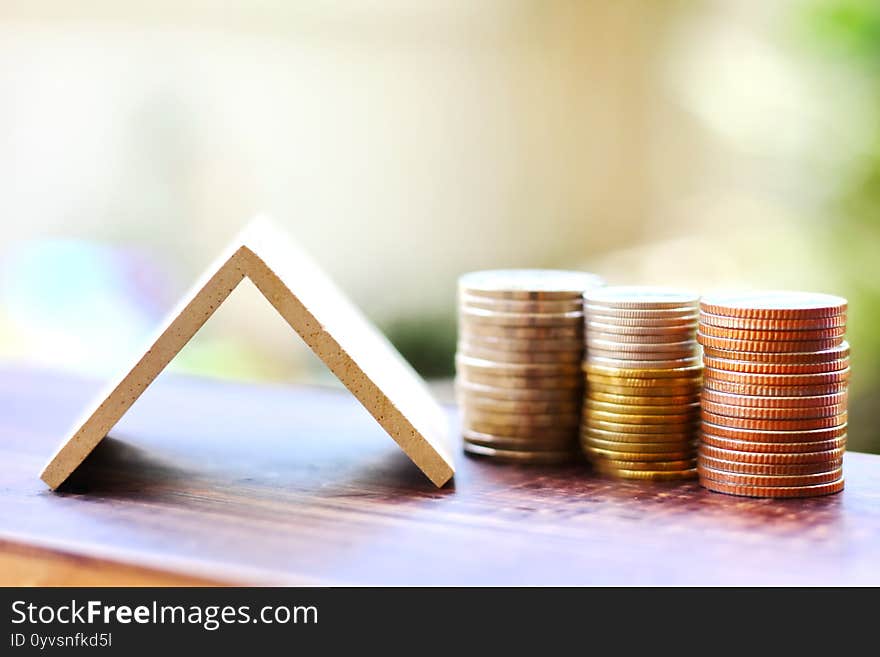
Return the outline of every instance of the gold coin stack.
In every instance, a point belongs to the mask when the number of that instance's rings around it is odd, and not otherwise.
[[[459,279],[459,340],[456,358],[456,390],[462,413],[463,446],[466,453],[503,460],[531,463],[559,463],[576,456],[582,380],[579,367],[583,356],[583,292],[603,284],[599,277],[589,273],[549,270],[495,270],[466,274]]]
[[[702,368],[696,336],[699,295],[685,291],[661,288],[616,286],[596,289],[585,294],[586,359],[582,367],[587,378],[581,432],[581,447],[598,472],[620,478],[662,481],[696,477],[696,454],[700,423],[699,400]]]
[[[849,376],[849,346],[845,341],[847,301],[840,297],[813,293],[761,292],[710,296],[702,298],[698,340],[704,348],[705,384],[702,396],[702,438],[698,465],[701,485],[713,491],[752,497],[809,497],[839,492],[844,488],[843,465],[847,427],[847,388]]]

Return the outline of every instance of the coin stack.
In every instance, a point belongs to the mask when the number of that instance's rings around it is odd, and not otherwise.
[[[845,341],[847,301],[841,297],[797,292],[760,292],[703,297],[701,306],[698,340],[704,348],[705,386],[702,396],[702,436],[698,464],[701,485],[713,491],[753,497],[807,497],[840,492],[844,486],[842,466],[847,427],[847,387],[849,375],[849,346]]]
[[[585,294],[586,359],[583,365],[586,385],[581,434],[581,446],[597,472],[621,478],[661,481],[696,477],[696,451],[699,434],[699,401],[702,366],[695,337],[698,317],[698,295],[685,291],[660,288],[619,286],[596,289]]]
[[[459,279],[459,340],[456,358],[456,389],[462,412],[464,452],[503,460],[534,463],[555,463],[569,460],[577,454],[577,437],[580,415],[581,387],[580,364],[583,357],[583,292],[604,283],[599,277],[588,273],[550,270],[498,270],[468,273]]]

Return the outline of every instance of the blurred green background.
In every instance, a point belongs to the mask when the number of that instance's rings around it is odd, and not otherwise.
[[[101,376],[113,375],[144,344],[163,315],[248,217],[266,211],[296,237],[428,378],[450,377],[455,340],[454,281],[463,271],[504,266],[570,267],[596,271],[614,283],[682,284],[704,291],[725,287],[778,287],[838,293],[850,299],[849,336],[853,352],[850,447],[880,452],[880,378],[880,3],[863,0],[601,2],[501,0],[412,3],[399,0],[187,3],[35,0],[0,4],[0,358]],[[331,382],[331,378],[252,288],[243,287],[173,363],[177,371],[256,380]]]

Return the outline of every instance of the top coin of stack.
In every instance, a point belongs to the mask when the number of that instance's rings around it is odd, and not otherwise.
[[[581,446],[598,471],[618,477],[633,479],[668,480],[695,477],[701,364],[695,336],[698,314],[698,294],[666,288],[619,286],[596,289],[585,294],[585,309],[587,358],[584,364],[586,387],[581,434]]]
[[[456,358],[457,394],[462,410],[464,448],[465,452],[511,461],[546,463],[567,461],[576,453],[581,391],[580,363],[583,355],[583,292],[602,284],[601,278],[589,273],[548,270],[497,270],[468,273],[459,279],[459,340]]]
[[[842,467],[847,425],[847,388],[849,376],[849,346],[845,341],[847,300],[836,296],[797,292],[757,292],[709,296],[702,298],[698,339],[704,350],[704,389],[702,395],[702,437],[698,465],[701,485],[713,491],[755,497],[806,497],[840,492],[844,485]]]

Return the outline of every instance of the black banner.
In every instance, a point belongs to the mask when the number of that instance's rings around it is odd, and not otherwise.
[[[0,638],[0,656],[65,651],[128,655],[216,651],[224,655],[237,651],[260,654],[274,647],[288,653],[331,654],[359,647],[368,652],[467,651],[462,641],[487,640],[497,649],[506,644],[522,648],[525,642],[586,647],[597,640],[613,639],[617,645],[632,649],[642,644],[653,651],[669,644],[688,645],[704,631],[735,621],[737,639],[761,633],[763,644],[782,627],[798,628],[798,622],[784,625],[804,595],[800,590],[690,589],[582,589],[276,588],[0,588],[4,634]],[[773,609],[770,615],[745,613],[755,605],[757,595],[762,609]],[[799,632],[788,632],[785,643],[790,649]]]

